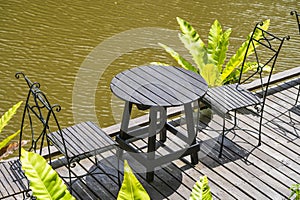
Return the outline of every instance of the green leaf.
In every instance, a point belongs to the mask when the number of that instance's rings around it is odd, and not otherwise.
[[[153,65],[158,66],[156,65],[163,66],[171,66],[169,64],[158,62],[151,62],[150,65]]]
[[[1,117],[0,122],[0,133],[1,133],[3,129],[8,123],[12,117],[13,117],[17,110],[20,106],[22,103],[22,101],[20,101],[11,108]]]
[[[179,34],[179,38],[182,42],[184,45],[186,49],[188,49],[194,61],[198,67],[200,71],[200,73],[204,66],[208,63],[208,59],[207,50],[205,45],[196,31],[188,22],[178,17],[176,18],[182,32],[182,34]]]
[[[219,77],[219,71],[217,66],[213,64],[207,64],[203,69],[201,72],[201,75],[206,81],[209,86],[210,87],[214,87],[219,85],[216,85],[217,81]]]
[[[291,184],[293,185],[289,188],[291,191],[291,193],[289,197],[287,198],[290,199],[295,195],[295,198],[294,199],[296,200],[300,200],[300,183],[296,184]]]
[[[4,147],[15,137],[20,133],[20,130],[15,133],[9,136],[2,141],[0,143],[0,150]]]
[[[220,73],[220,75],[223,69],[223,66],[225,62],[226,58],[226,54],[228,50],[229,43],[229,39],[232,31],[231,29],[227,29],[222,35],[222,37],[219,44],[219,51],[215,53],[216,60],[218,61],[217,64]]]
[[[219,43],[222,37],[223,33],[221,25],[218,20],[215,20],[213,24],[212,24],[209,32],[208,41],[207,49],[208,53],[213,55],[220,50],[217,48],[219,47]]]
[[[235,55],[232,56],[227,64],[223,70],[219,81],[220,81],[222,85],[224,82],[228,82],[227,78],[235,69],[241,65],[244,58],[249,41],[252,33],[249,33],[249,34],[246,41],[245,41],[237,51]],[[270,22],[270,20],[265,20],[262,26],[259,27],[263,29],[263,30],[267,30],[269,26]],[[257,28],[255,33],[253,37],[258,40],[260,38],[262,38],[261,30],[260,32]],[[252,54],[254,50],[251,44],[247,54],[247,56],[248,56]],[[257,42],[254,46],[258,46]]]
[[[221,73],[222,67],[225,61],[226,57],[226,53],[228,49],[229,41],[229,37],[231,33],[231,29],[228,29],[224,34],[221,25],[218,20],[215,20],[211,27],[209,32],[207,50],[208,54],[209,62],[210,63],[217,65],[218,67],[219,72]]]
[[[38,154],[31,152],[25,151],[22,147],[21,154],[21,158],[22,168],[24,171],[26,176],[30,182],[30,188],[33,192],[33,196],[34,196],[38,199],[46,199],[59,200],[57,199],[66,200],[71,200],[69,199],[76,200],[69,192],[66,186],[58,175],[46,161],[43,157]]]
[[[213,200],[212,195],[210,191],[210,186],[209,188],[207,176],[202,176],[195,184],[190,195],[190,200]]]
[[[129,165],[128,164],[127,160],[124,160],[124,179],[120,190],[118,195],[117,200],[150,200],[150,198],[148,194],[144,188],[135,176],[132,171]]]
[[[175,51],[170,47],[169,47],[166,45],[159,43],[160,46],[164,48],[166,52],[170,54],[177,62],[180,66],[188,70],[190,70],[196,73],[198,73],[198,71],[196,67],[195,67],[182,57]]]
[[[210,62],[218,66],[219,73],[221,73],[223,65],[225,61],[228,48],[229,44],[229,38],[231,33],[231,29],[226,30],[223,34],[221,25],[218,20],[215,20],[211,27],[208,38],[208,44],[207,49]]]

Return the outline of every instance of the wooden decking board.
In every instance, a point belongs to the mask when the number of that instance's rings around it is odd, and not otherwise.
[[[169,171],[163,168],[161,169],[159,169],[155,175],[155,177],[154,182],[150,183],[147,183],[145,180],[145,175],[144,173],[140,174],[136,174],[136,176],[138,176],[142,184],[150,195],[151,197],[155,197],[158,199],[169,199],[169,195],[175,195],[173,196],[177,198],[175,199],[185,199],[181,196],[185,194],[180,194],[179,191],[176,190],[179,188],[172,188],[170,185],[170,183],[177,186],[181,184],[181,180],[176,179],[176,177],[174,180],[174,176],[168,172]],[[163,198],[158,197],[157,195],[152,195],[156,193],[153,192],[159,192],[162,196]],[[168,184],[164,179],[169,178],[168,179]],[[160,177],[160,174],[161,176],[163,172],[163,178]],[[165,175],[166,173],[167,175],[167,176]]]
[[[256,143],[257,139],[254,139],[252,143],[251,141],[252,144],[254,141],[254,145]],[[241,136],[241,134],[237,134],[237,136]],[[234,150],[236,150],[235,148]],[[253,147],[254,147],[254,146],[253,145]],[[230,150],[230,147],[229,148]]]
[[[242,192],[246,195],[249,196],[252,194],[256,194],[257,198],[260,199],[263,197],[266,197],[261,193],[260,193],[258,188],[255,187],[252,183],[245,181],[241,175],[239,174],[238,169],[234,171],[235,170],[231,170],[230,166],[226,165],[228,164],[223,164],[216,159],[208,155],[206,158],[208,158],[212,160],[214,162],[218,162],[220,165],[216,167],[214,167],[214,171],[217,171],[220,175],[221,173],[222,177],[230,181],[232,185],[234,185]],[[205,159],[201,161],[205,163],[207,160]],[[244,184],[245,187],[241,187],[241,184]],[[246,188],[248,189],[243,189]]]
[[[286,150],[287,148],[293,155],[294,158],[296,156],[299,155],[299,151],[297,151],[297,148],[299,148],[298,144],[294,141],[289,141],[288,145],[284,145]],[[279,140],[277,142],[281,144],[282,144],[282,142],[287,140],[287,138],[285,137],[283,137],[283,135],[279,133],[278,132],[275,128],[270,126],[269,123],[271,122],[269,122],[263,127],[269,128],[269,130],[273,132],[273,134],[277,136]],[[291,155],[289,154],[285,156],[289,157]],[[273,118],[278,116],[272,116]],[[270,136],[270,138],[275,138],[271,136]],[[279,110],[278,111],[279,113]]]
[[[164,171],[164,178],[167,178],[167,180],[169,176],[172,176],[172,179],[169,179],[173,181],[173,184],[168,183],[164,181],[164,180],[159,177],[159,175],[155,174],[155,178],[154,183],[151,183],[152,186],[155,186],[155,181],[156,179],[160,180],[161,183],[164,183],[164,193],[171,193],[169,192],[174,191],[174,188],[171,187],[174,185],[174,181],[177,182],[181,182],[181,180],[177,180],[179,179],[177,177],[172,175],[167,169],[161,168],[163,169],[159,169],[163,171]],[[177,200],[180,196],[180,199],[185,199],[185,197],[183,197],[181,193],[178,193],[177,189],[176,192],[177,193],[179,194],[175,195],[177,196]],[[141,139],[143,140],[139,140],[139,143],[143,143],[142,146],[144,146],[148,143],[144,140],[146,139]],[[139,148],[140,147],[135,145],[137,144],[134,144],[135,148]],[[162,156],[161,152],[158,152],[158,155],[161,156]],[[142,178],[145,178],[145,176],[146,175],[142,174]],[[158,171],[157,173],[159,173]]]
[[[265,130],[267,129],[263,128],[262,143],[263,141],[264,145],[259,147],[258,149],[262,151],[256,151],[263,154],[264,155],[260,155],[257,157],[265,157],[265,153],[268,157],[271,160],[266,160],[273,166],[278,166],[282,165],[282,162],[274,155],[280,155],[286,157],[294,152],[286,151],[288,150],[285,145],[280,144],[272,137],[273,131]],[[272,160],[276,160],[277,163],[276,163]],[[246,125],[245,123],[244,126]]]
[[[166,172],[164,177],[162,178],[158,175],[155,176],[155,179],[159,180],[162,184],[167,185],[169,186],[168,190],[164,190],[164,193],[168,194],[172,194],[173,197],[171,198],[180,199],[186,199],[188,194],[191,192],[182,184],[182,180],[175,179],[176,176],[174,176],[167,170],[163,170]],[[152,184],[153,185],[155,184],[155,180]],[[169,181],[165,181],[166,178]],[[160,171],[156,172],[159,173],[159,172]],[[164,186],[163,188],[165,188]],[[168,196],[167,198],[169,198]]]
[[[288,182],[289,183],[293,183],[293,178],[289,177],[287,173],[288,173],[288,169],[285,169],[285,171],[283,171],[276,169],[276,170],[281,172],[282,176],[281,174],[281,179],[279,180],[285,179],[285,181],[279,181],[286,185],[287,189],[289,186]],[[274,140],[273,139],[274,143],[273,141],[274,144],[270,144],[264,143],[264,147],[260,147],[264,153],[266,153],[264,148],[267,146],[271,148],[279,153],[280,152],[281,154],[280,149],[280,145],[276,146],[276,150],[274,146],[276,145],[276,141]],[[279,161],[277,162],[280,162],[276,165],[279,167],[281,166],[282,168],[283,164]],[[268,163],[270,163],[270,160],[268,160]],[[279,176],[276,176],[276,180],[278,177]],[[270,157],[271,159],[271,155],[269,155]],[[264,139],[261,140],[264,141]],[[289,154],[288,152],[287,154]],[[283,148],[284,150],[284,147]]]
[[[174,181],[177,182],[177,181],[181,182],[180,188],[177,188],[176,193],[179,193],[180,199],[186,199],[189,195],[191,191],[191,185],[193,186],[197,179],[189,179],[189,181],[186,185],[184,180],[177,180],[179,179],[167,170],[164,171],[167,172],[168,175],[173,176],[172,181]],[[172,199],[178,199],[179,197],[178,198],[178,194],[176,198],[175,198],[175,194],[172,194]],[[157,176],[160,180],[159,173],[160,172],[155,172],[157,173],[155,178],[157,178]],[[173,183],[173,184],[167,183],[166,184],[171,186],[169,187],[172,187],[174,184],[174,182]],[[144,146],[145,145],[147,144],[145,140],[140,140],[144,142]],[[161,152],[158,152],[159,156],[163,155],[161,153]],[[187,177],[187,173],[186,175],[183,177]],[[200,178],[201,175],[197,176]],[[171,133],[168,134],[172,135]],[[163,167],[162,171],[164,169]],[[184,173],[184,171],[181,172]],[[174,188],[172,188],[172,189],[176,189]],[[184,194],[184,196],[181,195]],[[174,145],[176,145],[175,143]],[[167,166],[166,168],[168,168]]]
[[[184,178],[183,181],[186,185],[186,187],[189,187],[190,191],[191,191],[196,181],[198,181],[204,174],[199,170],[203,167],[200,162],[197,166],[197,168],[195,168],[190,164],[186,161],[184,161],[184,157],[183,159],[177,160],[172,162],[172,165],[174,165],[178,167],[182,170],[183,178]],[[210,188],[214,190],[211,190],[214,199],[220,199],[220,196],[225,199],[232,199],[233,197],[230,193],[225,190],[223,190],[222,186],[219,185],[212,180],[208,176]],[[218,194],[217,191],[222,191],[222,195]]]
[[[247,182],[254,187],[262,194],[259,195],[263,195],[268,194],[273,195],[274,193],[274,187],[272,191],[270,185],[267,184],[267,181],[262,180],[259,178],[264,172],[260,170],[261,169],[252,164],[248,164],[250,163],[250,161],[246,161],[244,160],[245,158],[239,154],[238,150],[233,150],[229,148],[226,150],[232,152],[236,155],[232,158],[232,156],[227,156],[227,154],[224,154],[222,160],[225,160],[223,166],[227,168],[241,178],[241,181]],[[214,153],[214,155],[218,155],[218,151]],[[256,177],[252,180],[248,179],[252,177]],[[257,185],[264,186],[262,187],[257,188]],[[277,191],[276,194],[278,194]]]
[[[218,156],[218,150],[213,149],[215,148],[208,148],[213,150],[212,151],[214,156],[212,156],[209,154],[207,154],[207,156],[201,159],[200,158],[200,162],[206,167],[201,169],[202,172],[203,170],[204,169],[208,169],[212,170],[212,173],[216,173],[224,179],[229,181],[228,185],[233,185],[237,187],[238,187],[239,183],[236,181],[238,180],[242,182],[242,179],[239,179],[238,175],[228,168],[221,162],[216,157],[217,154]],[[235,197],[239,199],[242,198],[242,199],[247,198],[243,195],[249,196],[248,191],[244,191],[240,188],[238,188],[241,192],[242,193]],[[214,163],[218,166],[212,166],[208,163]],[[209,176],[210,178],[211,174],[205,174]]]
[[[97,199],[102,196],[103,197],[107,198],[112,199],[116,198],[116,194],[117,190],[112,192],[112,188],[108,186],[106,181],[106,183],[100,180],[98,180],[99,178],[96,173],[103,172],[97,169],[99,171],[94,172],[93,176],[87,176],[83,179],[78,179],[76,184],[75,182],[76,187],[74,191],[76,195],[75,196],[79,199]],[[77,169],[75,171],[79,173],[76,175],[81,175],[95,168],[92,164],[88,159],[84,159],[81,163],[77,165]],[[116,188],[117,186],[117,182],[116,180],[111,178],[112,177],[108,177],[110,183],[111,181]],[[107,160],[105,160],[105,163],[109,163],[110,167],[114,168],[115,166]],[[66,171],[63,172],[59,171],[61,175],[66,174]],[[101,188],[101,192],[100,195],[98,190],[96,189],[100,190]],[[91,198],[88,198],[87,195],[91,196]],[[99,159],[98,163],[102,161],[100,160]],[[91,182],[88,185],[87,182]],[[59,169],[62,170],[67,170],[65,169]],[[80,182],[78,186],[78,181]]]
[[[274,187],[273,189],[268,185],[266,181],[260,179],[259,176],[265,173],[262,171],[254,165],[247,161],[241,156],[237,154],[235,158],[233,158],[224,154],[223,160],[225,160],[223,165],[229,170],[238,175],[241,179],[243,181],[249,182],[249,184],[256,188],[258,192],[262,193],[259,195],[272,195],[276,193],[276,194],[278,193],[274,191]],[[218,152],[213,153],[217,155]],[[230,148],[228,148],[228,151],[230,151]],[[232,150],[232,152],[234,152],[235,153],[236,152]],[[252,178],[253,180],[250,179]],[[266,198],[268,197],[263,197]]]
[[[20,194],[15,196],[16,199],[19,199],[23,197],[23,192],[28,192],[28,182],[23,172],[18,171],[21,170],[21,165],[19,160],[15,159],[12,159],[8,161],[3,161],[0,166],[0,171],[1,169],[0,176],[0,185],[1,189],[0,198],[6,196],[13,194]],[[11,169],[15,169],[17,171],[15,171]]]
[[[154,182],[150,183],[146,182],[144,172],[139,171],[139,163],[125,152],[123,157],[127,159],[136,176],[154,200],[171,199],[187,199],[196,181],[203,175],[207,175],[212,194],[215,199],[287,199],[290,193],[289,187],[294,183],[300,182],[300,137],[287,131],[292,131],[291,124],[285,123],[289,118],[288,109],[292,108],[299,88],[300,78],[283,82],[271,88],[271,92],[267,99],[263,121],[262,138],[262,146],[256,147],[258,140],[258,134],[244,129],[254,130],[258,128],[258,117],[247,114],[238,113],[238,127],[243,129],[226,135],[222,158],[218,159],[219,149],[219,143],[222,118],[215,113],[210,121],[205,116],[201,116],[203,122],[200,126],[209,125],[205,129],[198,132],[197,139],[200,143],[199,162],[196,166],[191,165],[189,156],[174,161],[161,168],[157,168],[155,175]],[[111,177],[105,178],[98,174],[83,179],[81,185],[78,184],[74,194],[81,199],[96,199],[92,192],[93,191],[102,198],[107,199],[116,199],[118,190],[117,187],[117,179]],[[98,163],[102,163],[103,170],[116,172],[116,166],[115,149],[98,156]],[[168,138],[166,144],[171,145],[166,148],[160,148],[158,155],[162,155],[175,148],[182,146],[181,141],[174,139],[173,134],[167,133]],[[78,173],[84,171],[89,171],[94,167],[88,159],[84,159],[81,166],[78,164]],[[186,130],[183,114],[181,121],[173,117],[173,122],[179,129]],[[136,142],[137,147],[141,148],[146,152],[146,147],[147,139],[142,139]],[[108,128],[109,134],[115,135],[118,130],[118,124],[112,128]],[[275,124],[271,120],[278,119],[284,121],[281,129]],[[294,121],[300,124],[300,117],[295,113],[290,113]],[[135,124],[144,123],[147,117],[142,117],[143,121],[133,120]],[[59,168],[58,170],[63,176],[65,173],[65,169]],[[91,127],[80,127],[89,131]],[[231,127],[231,122],[227,122],[227,127]],[[121,175],[123,167],[121,162]],[[286,134],[282,131],[286,129]],[[94,145],[93,140],[90,145]]]

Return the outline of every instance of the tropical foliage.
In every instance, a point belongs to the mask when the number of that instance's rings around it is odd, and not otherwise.
[[[148,194],[144,188],[135,176],[130,167],[127,161],[128,160],[124,160],[124,177],[122,185],[120,190],[118,194],[117,200],[150,200],[150,198]]]
[[[43,157],[36,153],[25,151],[23,148],[21,151],[21,158],[22,168],[24,171],[26,176],[29,180],[30,184],[30,188],[33,192],[33,196],[34,196],[38,199],[48,199],[59,200],[57,199],[66,200],[76,200],[69,192],[66,186],[58,175],[47,162]]]
[[[18,145],[19,144],[15,142],[11,144],[9,144],[11,140],[15,138],[19,133],[21,131],[17,131],[6,138],[0,142],[0,160],[8,155],[12,153],[13,150],[17,149]],[[1,133],[4,127],[8,124],[11,119],[15,114],[18,108],[21,106],[22,102],[23,101],[20,101],[11,108],[1,117],[0,122],[0,133]]]
[[[118,196],[117,200],[150,200],[150,198],[148,194],[144,188],[135,176],[132,171],[126,160],[124,162],[124,179],[120,190]],[[212,195],[210,191],[210,188],[208,184],[208,180],[207,176],[202,176],[195,184],[190,195],[190,200],[213,200]]]
[[[43,157],[36,153],[28,152],[21,148],[21,158],[22,168],[24,171],[26,176],[29,180],[30,184],[30,188],[33,192],[33,196],[38,199],[52,199],[73,200],[75,199],[69,192],[66,186],[56,172],[51,167]],[[122,185],[120,190],[118,194],[117,200],[150,200],[150,197],[147,192],[142,185],[135,176],[130,167],[127,161],[125,159],[124,164],[124,177]],[[195,184],[190,195],[190,200],[213,200],[210,190],[207,177],[203,175]]]
[[[190,200],[213,200],[212,195],[210,191],[210,188],[208,184],[208,180],[207,176],[202,176],[195,184],[190,195]]]
[[[229,29],[223,31],[222,27],[218,20],[215,20],[210,29],[208,39],[207,46],[202,40],[196,30],[186,21],[178,17],[176,18],[181,30],[179,34],[179,38],[191,55],[196,65],[195,66],[189,62],[170,47],[164,44],[160,44],[178,63],[182,67],[200,74],[207,82],[210,87],[218,86],[229,83],[236,82],[240,73],[240,68],[250,39],[251,33],[248,36],[246,40],[225,65],[227,59],[226,54],[228,50],[229,42],[229,38],[232,31]],[[258,65],[255,63],[246,63],[246,64],[243,70],[245,72]],[[269,26],[270,20],[265,20],[260,26],[262,29],[267,30]],[[261,32],[257,31],[254,35],[255,40],[262,37]],[[254,52],[253,48],[250,48],[247,55],[248,56]]]
[[[294,196],[296,196],[292,199],[296,200],[300,200],[300,183],[296,184],[293,184],[290,189],[291,191],[291,195],[290,193],[289,199],[290,199]]]

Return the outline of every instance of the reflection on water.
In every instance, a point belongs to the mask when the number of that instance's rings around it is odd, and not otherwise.
[[[63,109],[60,114],[60,120],[63,127],[74,123],[72,108],[72,93],[77,74],[83,63],[86,59],[97,64],[101,68],[105,68],[98,80],[95,95],[95,111],[98,121],[102,127],[110,125],[119,121],[122,110],[122,102],[113,97],[109,88],[110,81],[115,74],[126,69],[154,61],[158,61],[171,64],[175,64],[171,58],[162,50],[155,48],[142,48],[120,54],[110,63],[106,65],[104,59],[100,60],[96,57],[89,57],[90,53],[98,46],[117,35],[126,31],[146,27],[153,27],[172,30],[179,30],[175,18],[179,16],[187,20],[197,29],[201,36],[205,40],[211,24],[216,18],[220,21],[224,29],[232,28],[229,52],[234,52],[241,44],[256,22],[271,18],[271,30],[283,36],[287,34],[291,35],[291,40],[284,45],[279,59],[277,72],[300,65],[300,59],[297,55],[300,38],[296,33],[297,29],[294,17],[289,15],[290,11],[296,9],[300,10],[300,6],[297,0],[283,0],[279,2],[271,0],[254,1],[250,4],[244,1],[228,0],[213,0],[208,3],[204,0],[198,1],[134,1],[118,0],[112,1],[108,0],[96,1],[41,1],[10,1],[1,1],[0,6],[0,104],[1,114],[25,96],[25,82],[14,78],[15,72],[22,71],[29,76],[31,80],[40,82],[45,92],[50,95],[50,100],[61,105]],[[133,45],[138,37],[147,38],[147,43],[156,46],[158,42],[150,35],[134,35],[130,37]],[[18,115],[6,129],[6,135],[18,128],[20,115]],[[121,50],[113,44],[110,49],[109,44],[102,54],[112,54]],[[85,105],[83,99],[81,111],[90,110],[94,105]],[[87,74],[85,78],[80,77],[79,81],[89,83],[92,77]],[[173,46],[181,51],[182,47],[175,38]],[[166,38],[174,36],[165,34],[160,36]],[[88,119],[90,113],[85,113]],[[96,72],[90,71],[91,75]],[[0,139],[5,137],[1,134]],[[122,41],[117,41],[122,45]]]

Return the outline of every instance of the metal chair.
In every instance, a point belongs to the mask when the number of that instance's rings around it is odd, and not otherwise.
[[[234,129],[237,124],[237,110],[243,108],[250,106],[254,106],[257,112],[260,116],[258,132],[258,147],[261,143],[261,129],[265,102],[272,73],[279,53],[283,43],[288,37],[280,38],[260,28],[261,23],[257,23],[250,38],[241,67],[239,79],[237,83],[220,86],[219,87],[209,88],[207,93],[204,97],[202,101],[218,114],[223,117],[223,122],[222,135],[220,147],[219,157],[222,157],[222,152],[225,134],[225,133]],[[259,79],[261,84],[260,87],[261,92],[258,95],[244,88],[243,85],[257,78]],[[234,113],[234,120],[232,128],[226,128],[226,119],[232,110]],[[254,73],[243,73],[245,68],[248,67],[250,62],[252,62],[252,67],[256,67]],[[258,39],[254,36],[261,32],[262,37]],[[253,54],[246,56],[251,50],[253,50]],[[265,74],[266,68],[269,68],[269,72]],[[263,78],[266,74],[267,77]]]
[[[298,13],[296,12],[298,11],[291,11],[290,13],[291,15],[295,15],[296,17],[298,27],[299,35],[300,33],[300,23],[299,18],[300,14]],[[299,86],[298,93],[296,98],[295,105],[297,105],[299,99],[300,93],[300,84]]]
[[[83,178],[88,176],[96,183],[106,187],[105,184],[93,176],[97,168],[97,174],[104,174],[110,177],[119,187],[120,185],[119,159],[117,157],[117,165],[111,161],[105,160],[110,165],[109,167],[117,169],[117,174],[107,173],[97,158],[97,156],[102,156],[103,160],[106,158],[102,153],[110,151],[111,155],[116,155],[117,145],[115,141],[95,124],[92,122],[83,122],[61,130],[56,113],[62,109],[58,104],[50,104],[45,94],[41,91],[39,83],[30,81],[29,78],[22,73],[16,73],[17,80],[22,76],[25,80],[29,88],[21,123],[20,140],[21,141],[25,133],[30,134],[31,142],[29,150],[45,155],[54,169],[62,167],[66,169],[67,175],[62,175],[59,173],[69,187],[70,192],[78,196],[77,191],[72,188],[72,184],[79,181],[83,184],[87,193],[92,194],[95,198],[99,198],[98,194],[94,191],[94,186],[89,186],[84,182]],[[28,185],[28,181],[22,172],[19,160],[14,165],[16,170],[12,169],[10,174],[17,173],[18,177],[23,177],[17,181],[23,186],[17,191],[12,191],[10,195],[16,193],[24,193],[23,198],[24,199],[30,196],[30,191]],[[92,165],[93,169],[87,167],[81,163],[83,159],[88,160]],[[79,175],[76,170],[73,170],[75,166],[80,166],[81,173]],[[53,154],[53,145],[56,150],[56,154]],[[63,155],[63,157],[57,158],[57,155]],[[53,160],[52,156],[56,156],[57,159]],[[110,187],[105,189],[109,191]]]
[[[293,10],[295,11],[291,11],[290,13],[291,15],[295,15],[296,17],[298,27],[299,33],[300,35],[300,23],[299,18],[300,14],[298,13],[296,12],[298,11]]]

